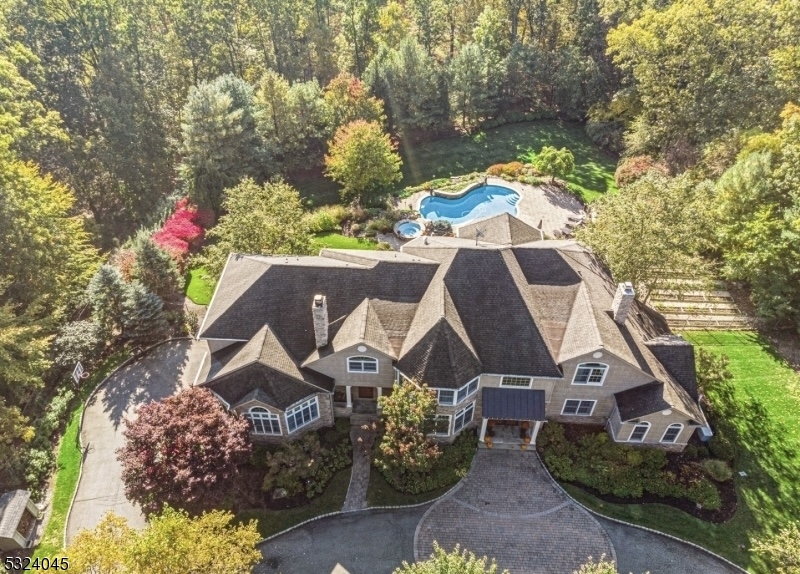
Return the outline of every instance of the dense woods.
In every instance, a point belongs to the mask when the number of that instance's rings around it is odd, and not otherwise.
[[[718,266],[723,276],[748,282],[760,314],[778,324],[796,326],[800,321],[799,112],[791,103],[800,101],[800,8],[795,0],[241,0],[10,0],[0,8],[0,491],[19,486],[39,487],[52,467],[51,442],[73,393],[65,382],[74,359],[92,361],[115,343],[141,347],[180,324],[181,273],[209,227],[219,219],[207,257],[211,268],[218,273],[229,245],[257,245],[280,252],[310,250],[302,198],[288,184],[324,170],[343,184],[345,200],[360,196],[376,201],[398,181],[400,161],[417,142],[482,132],[507,123],[552,119],[582,123],[591,139],[621,161],[618,177],[621,193],[597,203],[598,221],[585,237],[621,278],[651,282],[652,266]],[[348,152],[364,140],[383,147],[367,149],[386,166],[380,177],[356,182]],[[547,173],[557,177],[573,168],[570,159],[553,148]],[[651,219],[655,212],[670,216],[641,233],[614,227]],[[289,220],[298,237],[276,237],[263,222]],[[620,240],[652,236],[651,248],[632,255]],[[260,234],[244,238],[239,211]],[[683,242],[675,230],[695,237]]]

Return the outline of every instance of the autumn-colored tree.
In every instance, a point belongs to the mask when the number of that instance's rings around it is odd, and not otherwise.
[[[378,123],[358,120],[344,126],[337,131],[330,145],[329,153],[325,158],[328,176],[342,185],[341,194],[343,200],[348,201],[356,200],[367,202],[385,193],[390,185],[400,180],[402,160],[396,150],[396,146],[382,130]]]
[[[405,562],[395,570],[393,574],[449,574],[453,573],[462,574],[498,574],[499,570],[493,558],[491,562],[486,556],[479,558],[465,549],[461,550],[459,544],[449,553],[440,547],[437,542],[434,542],[434,553],[429,559],[412,564]],[[508,574],[508,570],[503,570],[501,574]]]
[[[441,455],[438,445],[428,438],[427,433],[431,431],[431,425],[436,409],[436,394],[425,385],[419,386],[411,381],[395,387],[391,395],[378,398],[381,411],[381,419],[383,434],[379,447],[379,455],[375,461],[378,468],[390,474],[394,472],[407,473],[426,472]]]
[[[377,122],[381,124],[386,120],[383,114],[383,103],[369,93],[367,86],[357,78],[347,73],[342,73],[337,76],[326,86],[323,95],[326,121],[330,135],[335,133],[337,129],[353,121],[360,120],[367,122]]]
[[[192,519],[188,514],[167,507],[161,514],[151,516],[149,524],[142,530],[133,530],[125,519],[112,513],[106,514],[96,528],[79,532],[65,552],[70,560],[70,570],[80,574],[115,574],[172,574],[178,572],[200,572],[207,574],[249,573],[261,556],[255,546],[260,537],[254,522],[236,526],[231,525],[233,515],[228,512],[213,511]]]
[[[228,413],[208,390],[201,388],[190,388],[160,402],[152,402],[140,408],[135,420],[126,420],[125,438],[127,444],[116,452],[123,467],[122,476],[128,498],[139,503],[147,513],[156,512],[165,504],[195,513],[219,504],[224,500],[240,465],[246,461],[251,451],[248,423],[244,419]]]

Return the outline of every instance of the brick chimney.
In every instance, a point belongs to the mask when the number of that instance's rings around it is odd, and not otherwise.
[[[622,326],[625,323],[635,298],[635,291],[631,282],[625,282],[619,284],[614,298],[612,304],[612,312],[614,321]]]
[[[329,329],[327,305],[326,297],[323,295],[315,295],[312,304],[312,312],[314,328],[314,332],[316,343],[316,347],[320,348],[328,344],[328,333]]]

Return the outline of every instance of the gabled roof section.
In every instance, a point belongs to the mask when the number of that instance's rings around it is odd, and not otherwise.
[[[695,401],[699,399],[697,385],[695,359],[693,347],[689,342],[677,335],[663,335],[645,342],[647,346],[675,380],[682,386]]]
[[[662,383],[664,382],[655,381],[650,383],[622,391],[614,394],[615,401],[619,411],[620,417],[623,422],[630,421],[637,418],[670,409],[675,409],[687,415],[692,424],[699,426],[708,424],[704,414],[698,405],[683,388],[672,382]]]
[[[461,248],[456,251],[444,277],[444,283],[463,322],[467,334],[472,342],[485,372],[559,378],[563,377],[533,317],[523,294],[520,290],[501,249],[490,250]]]
[[[485,242],[503,245],[517,245],[543,240],[543,233],[538,229],[534,228],[508,213],[502,213],[493,216],[468,223],[460,226],[456,229],[456,233],[459,238],[476,240],[480,242]]]
[[[0,538],[12,538],[16,532],[30,497],[30,492],[23,490],[14,490],[3,494],[0,498]]]
[[[228,403],[235,406],[257,395],[261,402],[282,409],[305,397],[318,392],[333,392],[333,380],[326,376],[309,370],[299,368],[279,339],[268,325],[264,325],[251,340],[244,344],[224,349],[212,355],[212,362],[215,366],[209,374],[209,380],[202,384],[218,394]]]
[[[558,356],[558,362],[561,363],[570,359],[595,351],[604,346],[599,332],[595,316],[585,285],[581,284],[576,295],[574,302],[563,337],[563,341]]]
[[[450,388],[458,388],[481,373],[481,365],[474,346],[465,328],[459,313],[443,280],[453,256],[442,264],[418,306],[404,342],[398,366],[403,373],[421,382],[426,382],[432,386]]]
[[[400,303],[415,303],[420,300],[437,268],[437,263],[417,257],[404,257],[398,252],[398,258],[369,255],[376,253],[354,251],[352,256],[360,259],[362,263],[325,256],[293,257],[275,257],[234,255],[230,257],[198,337],[212,339],[231,339],[248,341],[267,323],[279,338],[292,358],[304,359],[316,348],[313,327],[311,304],[315,295],[320,294],[326,297],[330,322],[329,340],[333,340],[344,319],[368,297]],[[370,265],[363,264],[369,259]]]

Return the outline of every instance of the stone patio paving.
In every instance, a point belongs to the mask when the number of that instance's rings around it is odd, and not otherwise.
[[[496,556],[500,569],[508,569],[511,574],[562,574],[576,571],[590,556],[615,558],[614,549],[607,533],[590,514],[572,502],[552,481],[533,452],[505,451],[482,449],[477,452],[469,475],[458,488],[432,506],[425,514],[417,527],[414,550],[416,560],[425,559],[432,553],[434,540],[448,551],[458,544],[480,556]]]

